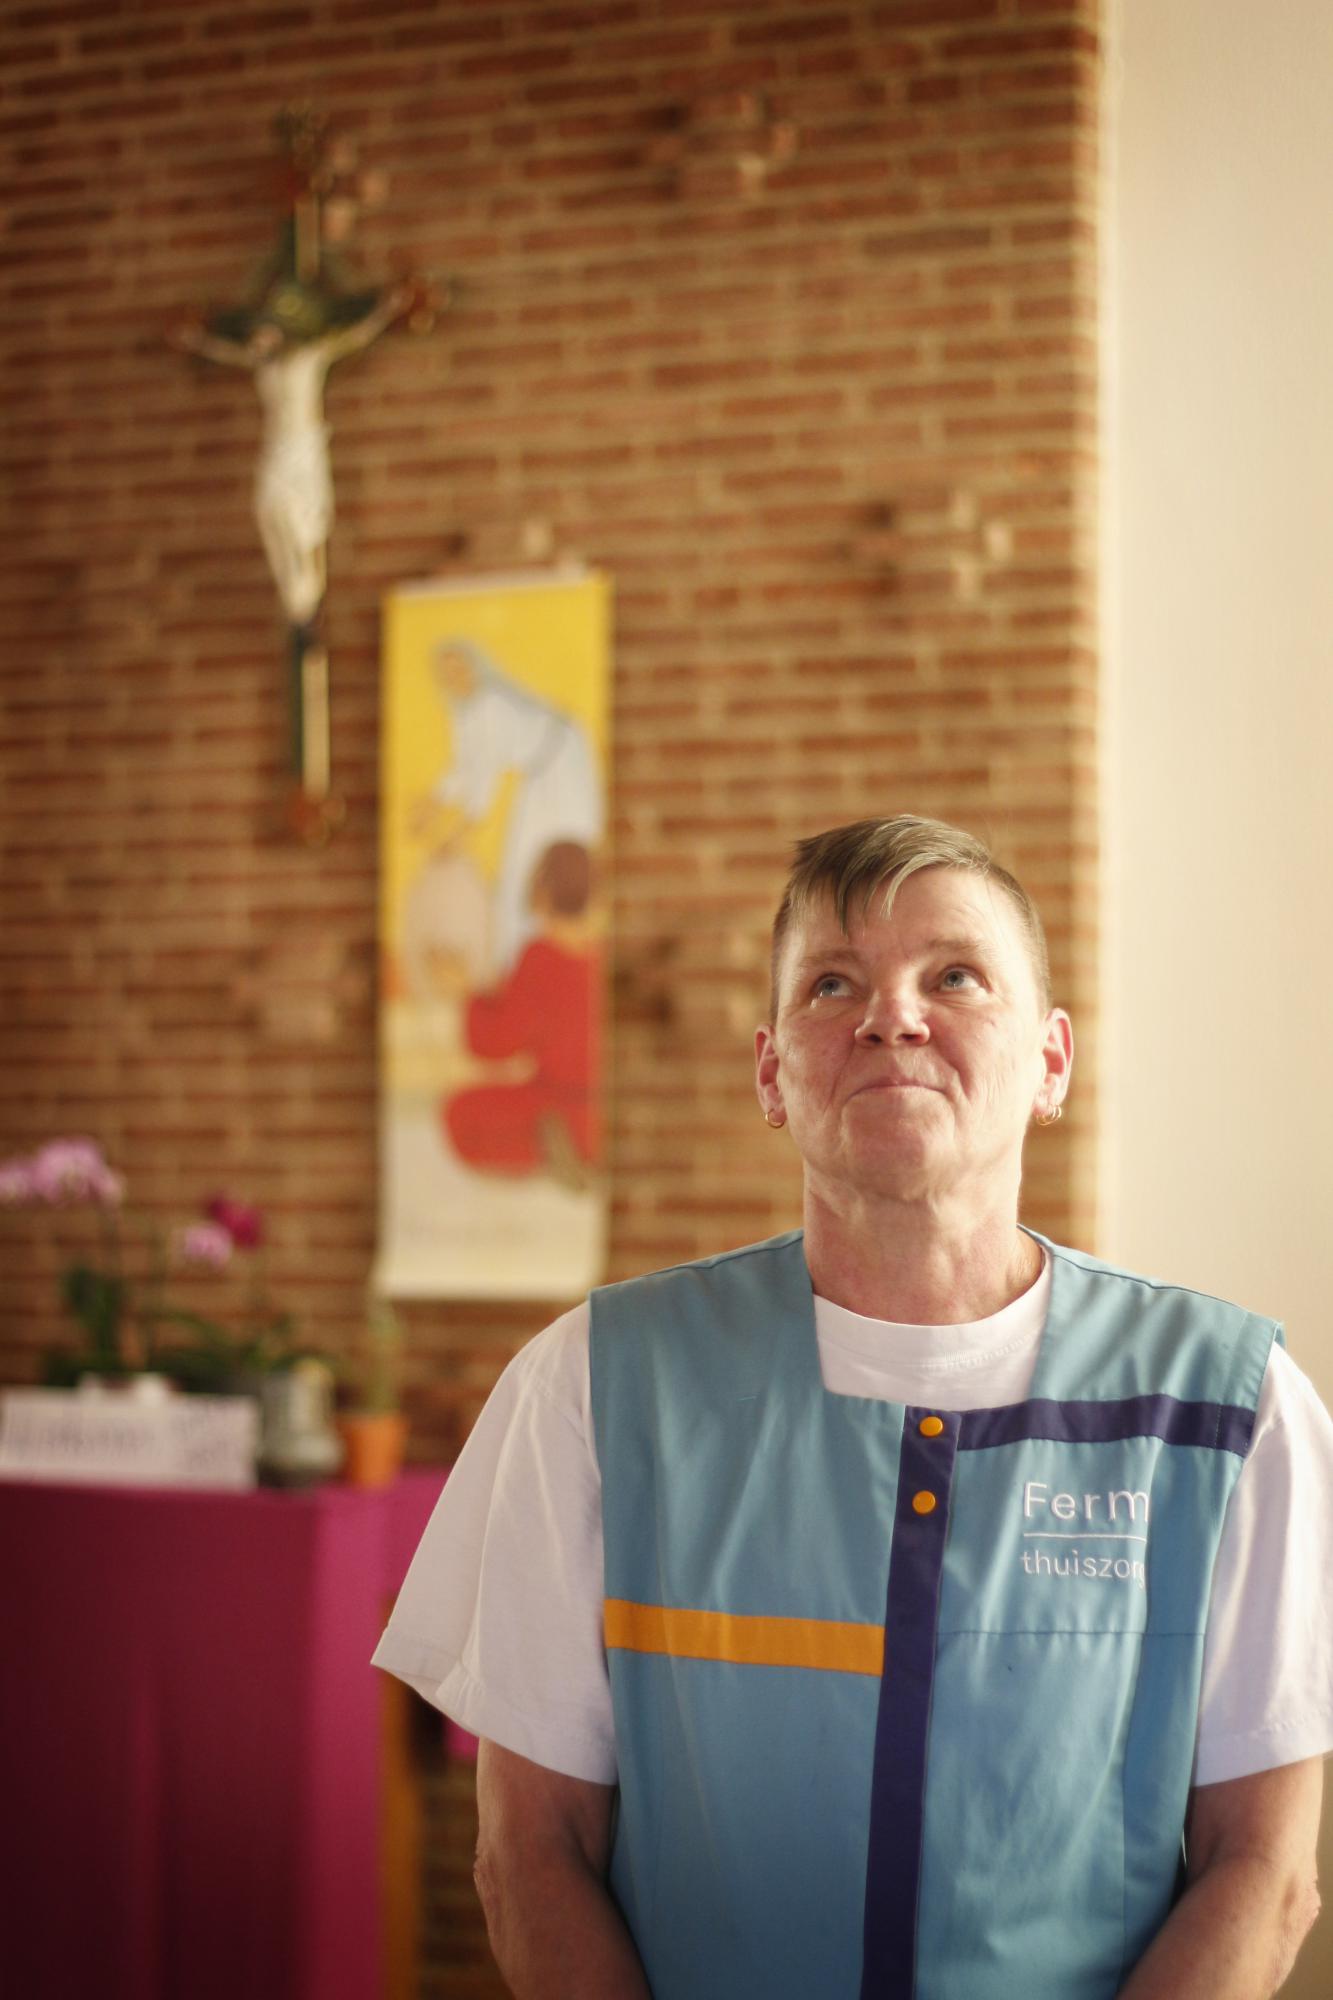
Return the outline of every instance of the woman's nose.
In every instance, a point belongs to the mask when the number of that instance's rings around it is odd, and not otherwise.
[[[868,994],[862,1019],[856,1030],[856,1039],[864,1042],[925,1041],[929,1034],[920,997],[911,989],[872,988]]]

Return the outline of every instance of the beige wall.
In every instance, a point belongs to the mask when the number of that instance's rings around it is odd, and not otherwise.
[[[1333,1215],[1333,908],[1329,756],[1333,743],[1333,313],[1333,12],[1324,0],[1288,0],[1274,9],[1233,0],[1119,0],[1109,94],[1116,191],[1108,245],[1108,696],[1105,1129],[1100,1244],[1104,1254],[1282,1314],[1295,1355],[1333,1402],[1333,1327],[1328,1298]],[[1286,1992],[1312,2000],[1333,1990],[1333,1920],[1324,1920]],[[1324,1884],[1333,1881],[1333,1835],[1326,1826]]]

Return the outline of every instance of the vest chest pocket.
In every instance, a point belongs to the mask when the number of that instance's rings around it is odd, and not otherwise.
[[[1078,1445],[1038,1439],[996,1449],[960,1453],[955,1473],[941,1603],[940,1632],[1037,1633],[1132,1633],[1146,1630],[1153,1596],[1173,1582],[1179,1571],[1180,1528],[1187,1526],[1178,1480],[1164,1461],[1159,1439],[1134,1439]]]

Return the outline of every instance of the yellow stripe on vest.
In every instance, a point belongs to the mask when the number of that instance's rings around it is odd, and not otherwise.
[[[884,1632],[881,1626],[807,1618],[732,1614],[635,1603],[627,1600],[605,1599],[604,1630],[607,1648],[743,1664],[809,1668],[882,1676],[884,1660]]]

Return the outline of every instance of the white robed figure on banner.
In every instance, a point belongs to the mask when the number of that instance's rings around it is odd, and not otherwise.
[[[453,756],[422,804],[428,819],[440,808],[457,810],[469,824],[486,815],[507,772],[519,775],[517,792],[508,821],[491,903],[491,979],[498,982],[509,972],[537,926],[530,903],[533,880],[540,858],[557,842],[574,842],[593,850],[604,832],[604,807],[594,755],[582,725],[506,675],[479,645],[456,637],[436,648],[433,665],[439,691],[453,726]]]

